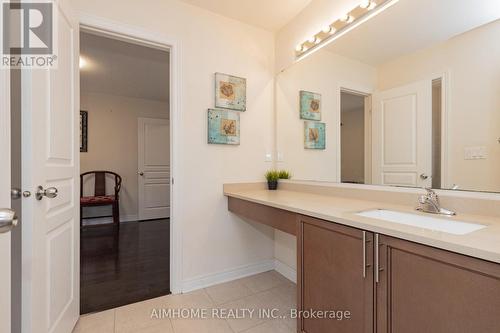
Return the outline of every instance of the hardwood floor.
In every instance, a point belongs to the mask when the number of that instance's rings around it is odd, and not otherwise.
[[[81,232],[81,270],[80,301],[82,314],[109,309],[169,294],[170,290],[169,272],[170,264],[170,235],[169,231],[170,223],[168,219],[160,220],[122,223],[119,230],[111,226],[96,226],[84,228]]]

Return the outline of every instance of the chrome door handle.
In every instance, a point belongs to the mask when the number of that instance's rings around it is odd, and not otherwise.
[[[50,199],[57,197],[58,193],[58,189],[54,187],[50,187],[44,190],[42,186],[38,186],[36,193],[36,199],[40,201],[41,200],[42,200],[44,196]]]
[[[13,227],[17,226],[18,222],[17,216],[16,215],[14,210],[8,209],[4,208],[6,209],[0,209],[0,233],[6,233],[10,231]]]
[[[21,198],[22,194],[22,193],[21,189],[17,188],[12,188],[11,191],[11,198],[12,200],[16,200],[20,198]]]

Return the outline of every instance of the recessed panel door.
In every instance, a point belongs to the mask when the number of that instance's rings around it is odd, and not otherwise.
[[[24,69],[22,75],[22,114],[23,170],[22,174],[23,190],[28,190],[33,194],[28,198],[23,199],[23,307],[23,332],[70,333],[79,317],[79,142],[78,138],[79,118],[79,79],[78,24],[68,6],[68,1],[55,1],[54,21],[57,35],[57,66],[49,69]]]
[[[373,94],[372,129],[373,137],[372,139],[373,155],[372,184],[417,187],[431,187],[432,181],[432,81],[422,81]]]
[[[170,140],[169,121],[165,119],[138,118],[138,171],[139,176],[138,180],[139,194],[139,220],[168,218],[170,215]]]

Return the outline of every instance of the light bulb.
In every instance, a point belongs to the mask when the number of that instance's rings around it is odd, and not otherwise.
[[[81,56],[80,55],[79,62],[79,68],[81,69],[85,67],[87,63],[85,59]]]
[[[370,10],[376,7],[376,3],[372,0],[364,0],[360,5],[361,8],[365,9]]]
[[[349,14],[346,14],[341,20],[346,23],[351,23],[352,21],[353,23],[354,17]]]
[[[327,34],[331,34],[335,33],[335,29],[331,26],[330,25],[323,27],[322,32]]]
[[[298,44],[296,47],[296,51],[299,52],[303,51],[303,45],[302,44]]]
[[[312,36],[312,37],[308,39],[308,42],[313,44],[317,44],[318,42],[318,38],[316,36]]]

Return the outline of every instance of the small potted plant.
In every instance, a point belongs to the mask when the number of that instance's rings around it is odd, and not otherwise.
[[[291,179],[291,173],[289,171],[285,170],[280,170],[279,173],[279,179],[283,179],[286,180]]]
[[[278,186],[279,174],[279,172],[275,170],[270,170],[266,172],[265,177],[268,183],[268,189],[271,190],[276,190]]]

